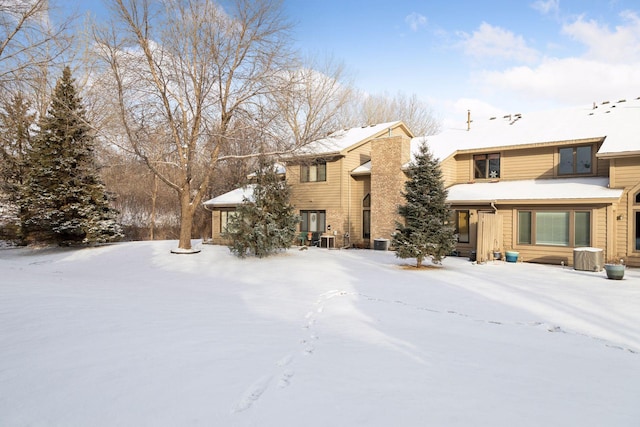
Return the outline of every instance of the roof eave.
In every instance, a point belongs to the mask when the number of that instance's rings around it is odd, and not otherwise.
[[[602,204],[610,204],[619,202],[620,198],[618,197],[612,197],[608,198],[571,199],[566,198],[550,199],[494,199],[490,200],[486,199],[476,200],[447,200],[447,203],[454,205],[491,205],[492,203],[498,205],[579,205]]]
[[[596,157],[600,159],[622,158],[625,157],[635,157],[640,156],[640,151],[623,151],[619,152],[612,152],[596,153]]]
[[[519,144],[498,145],[492,146],[487,146],[475,148],[456,150],[446,158],[457,155],[462,154],[484,153],[490,150],[498,150],[502,151],[513,150],[518,150],[530,148],[535,148],[545,146],[559,146],[590,143],[601,142],[607,137],[605,136],[593,136],[595,137],[581,138],[570,140],[543,141]]]
[[[340,151],[340,154],[345,155],[350,151],[354,150],[363,145],[375,139],[381,138],[385,133],[389,133],[391,129],[394,129],[400,127],[405,131],[409,138],[413,138],[415,137],[409,128],[402,121],[398,121],[393,123],[387,128],[383,129],[376,133],[347,147]]]
[[[212,203],[206,204],[208,203],[203,203],[203,206],[209,210],[215,209],[218,208],[234,208],[243,203],[241,202],[236,202],[232,203]]]

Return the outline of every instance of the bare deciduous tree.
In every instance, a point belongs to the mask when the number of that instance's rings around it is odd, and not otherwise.
[[[212,0],[155,1],[147,0],[112,0],[114,20],[109,29],[96,29],[94,33],[98,52],[110,74],[124,143],[120,146],[131,150],[140,157],[159,179],[175,191],[180,201],[180,227],[179,250],[190,250],[194,215],[208,192],[219,164],[224,162],[286,152],[316,136],[329,121],[321,106],[300,98],[309,86],[291,84],[305,79],[290,69],[297,63],[289,49],[288,24],[282,15],[280,0],[232,0],[227,10]],[[289,106],[286,99],[293,96],[310,107],[306,110],[287,109],[295,117],[307,116],[304,126],[299,122],[290,122],[290,132],[283,132],[276,102]],[[325,102],[342,103],[335,88],[330,88]],[[324,92],[318,90],[325,82],[317,81],[312,87],[316,95]]]
[[[286,87],[272,95],[273,105],[276,109],[274,116],[274,125],[284,134],[283,138],[288,138],[299,146],[324,137],[329,133],[345,127],[343,110],[353,101],[354,91],[350,83],[346,80],[344,64],[336,62],[333,58],[329,58],[322,62],[312,59],[308,59],[289,72],[286,79]]]
[[[16,86],[25,93],[30,93],[37,89],[48,94],[50,89],[40,87],[43,77],[43,71],[58,61],[70,46],[71,41],[66,33],[75,17],[71,16],[62,19],[57,23],[53,24],[50,15],[52,11],[49,0],[0,0],[0,87],[7,93],[13,93],[17,92]],[[34,106],[38,108],[40,103],[36,101]],[[42,104],[47,105],[43,100]]]
[[[440,130],[440,125],[433,111],[428,104],[422,101],[414,94],[409,96],[399,92],[394,96],[384,93],[380,95],[361,95],[360,100],[356,101],[357,105],[356,108],[354,125],[365,123],[369,124],[380,123],[397,120],[402,120],[416,136],[434,135]]]

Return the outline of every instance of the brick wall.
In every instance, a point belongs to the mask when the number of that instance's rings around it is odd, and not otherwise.
[[[393,136],[385,138],[380,138],[372,141],[371,158],[372,162],[371,181],[371,239],[383,238],[390,239],[392,234],[395,230],[395,222],[400,220],[398,213],[398,207],[405,202],[401,194],[407,177],[402,170],[402,166],[410,161],[410,138],[403,136]]]

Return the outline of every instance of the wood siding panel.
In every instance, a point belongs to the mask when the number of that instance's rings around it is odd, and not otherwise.
[[[463,183],[467,183],[472,181],[472,176],[471,172],[472,170],[472,166],[471,162],[472,156],[469,154],[463,154],[455,156],[456,168],[456,176],[455,180],[457,184]]]
[[[517,245],[517,214],[518,210],[544,210],[544,208],[537,206],[500,206],[500,212],[504,212],[504,224],[511,223],[504,226],[504,235],[505,248],[512,248],[520,253],[519,259],[526,262],[530,262],[554,264],[559,264],[563,263],[568,266],[573,266],[573,247],[542,245]],[[602,249],[606,260],[607,255],[606,250],[607,237],[606,233],[607,227],[607,208],[604,204],[597,206],[585,206],[584,208],[570,207],[566,209],[585,210],[591,211],[591,246]]]
[[[553,178],[555,169],[554,156],[556,149],[553,147],[544,147],[540,148],[533,148],[518,150],[504,152],[501,156],[501,178],[511,180],[534,179],[540,179]]]
[[[610,172],[610,163],[609,159],[597,159],[596,161],[596,165],[597,171],[596,175],[602,177],[608,177]]]
[[[448,160],[440,164],[440,167],[442,172],[445,188],[460,182],[457,182],[457,163],[452,159],[448,159]]]
[[[639,157],[619,158],[612,162],[611,163],[611,176],[615,177],[612,183],[612,187],[617,188],[632,187],[640,183],[640,155]]]
[[[291,165],[287,167],[287,179],[292,188],[292,203],[298,210],[321,209],[327,210],[339,208],[341,199],[341,191],[340,160],[327,163],[327,180],[322,182],[300,182],[300,165]]]

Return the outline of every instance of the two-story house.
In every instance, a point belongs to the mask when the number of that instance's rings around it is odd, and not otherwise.
[[[640,99],[565,110],[527,114],[517,114],[470,122],[458,129],[450,129],[431,137],[414,137],[401,121],[339,131],[310,145],[286,161],[286,178],[292,187],[292,202],[302,218],[300,229],[302,235],[311,234],[315,240],[319,234],[333,235],[336,246],[362,245],[369,248],[372,239],[389,239],[394,231],[398,206],[404,202],[401,193],[406,177],[404,170],[418,144],[426,140],[432,153],[440,162],[459,237],[458,253],[466,255],[475,250],[480,261],[491,259],[493,250],[517,250],[524,261],[572,265],[574,248],[593,247],[602,249],[607,259],[625,259],[628,265],[640,266]],[[239,189],[204,203],[213,213],[213,243],[222,243],[220,236],[228,216],[247,193],[247,189]]]
[[[518,251],[525,261],[573,265],[573,249],[580,247],[595,247],[603,250],[605,260],[624,258],[629,265],[640,265],[640,99],[570,109],[528,114],[518,114],[471,122],[460,129],[452,129],[428,138],[428,144],[440,161],[459,233],[458,249],[462,252],[476,250],[480,261],[489,259],[493,249]]]
[[[302,219],[299,227],[301,236],[311,236],[311,242],[316,242],[322,234],[334,236],[324,244],[342,247],[354,245],[368,247],[372,238],[389,238],[394,230],[397,217],[397,207],[402,201],[400,191],[406,178],[401,166],[410,161],[411,132],[402,122],[398,121],[337,131],[324,138],[307,145],[283,161],[286,167],[286,178],[292,189],[291,201]],[[224,243],[221,234],[225,228],[229,216],[244,197],[250,197],[251,187],[227,193],[205,202],[205,207],[212,211],[212,243]]]

